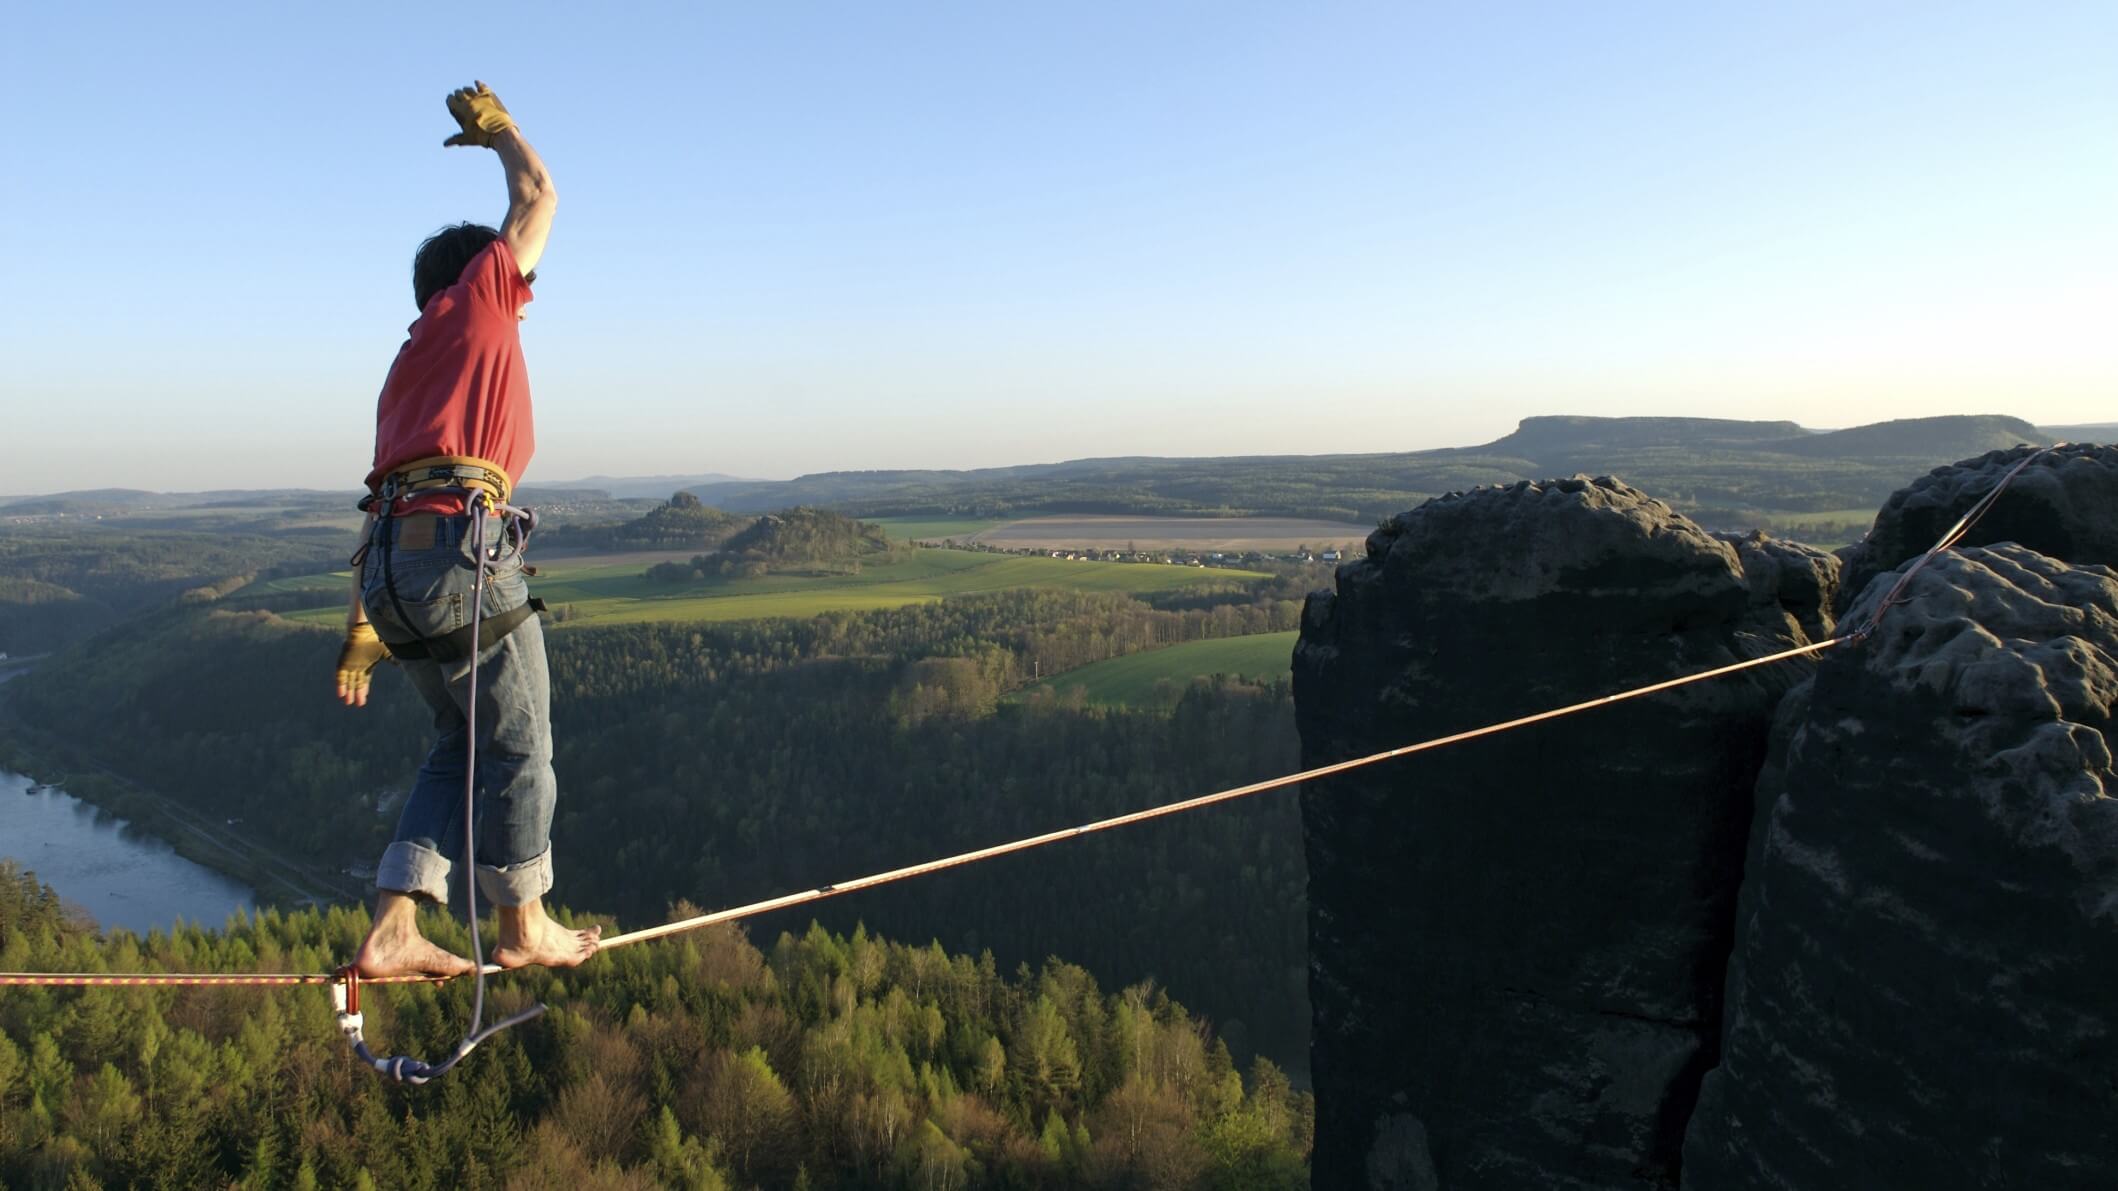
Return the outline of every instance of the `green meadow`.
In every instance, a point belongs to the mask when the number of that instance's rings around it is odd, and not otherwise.
[[[1155,702],[1158,683],[1166,679],[1180,691],[1195,678],[1219,674],[1256,679],[1286,678],[1291,669],[1291,657],[1298,634],[1297,630],[1191,642],[1110,659],[1063,673],[1033,689],[1062,695],[1076,686],[1082,688],[1087,703],[1102,706],[1144,706]]]
[[[919,549],[852,574],[823,571],[772,573],[755,578],[719,577],[665,584],[645,578],[646,564],[635,557],[623,562],[599,562],[593,555],[541,563],[531,590],[555,610],[564,609],[565,625],[681,621],[727,621],[785,617],[804,618],[832,611],[864,611],[938,600],[946,596],[1037,587],[1142,594],[1197,585],[1266,578],[1258,572],[1152,564],[1087,562],[941,549]],[[343,572],[263,582],[251,590],[289,618],[326,623],[341,615],[350,577]]]

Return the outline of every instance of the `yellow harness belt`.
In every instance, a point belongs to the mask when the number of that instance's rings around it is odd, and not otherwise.
[[[393,466],[385,476],[383,497],[392,499],[428,489],[445,488],[462,488],[483,491],[490,495],[496,505],[508,504],[513,484],[504,469],[491,461],[471,456],[444,455],[424,458]]]

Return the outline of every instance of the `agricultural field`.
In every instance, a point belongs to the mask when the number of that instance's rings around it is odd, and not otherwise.
[[[1359,544],[1375,527],[1356,523],[1280,517],[1245,517],[1211,518],[1144,516],[1048,516],[986,523],[992,527],[976,534],[975,541],[1002,548],[1078,549],[1082,548],[1159,550],[1288,552],[1305,545],[1317,550]]]
[[[1832,550],[1858,542],[1869,530],[1876,518],[1875,509],[1849,509],[1829,510],[1782,519],[1774,528],[1775,535],[1822,549]]]
[[[1146,593],[1199,585],[1266,578],[1261,573],[1231,569],[1073,561],[940,549],[920,549],[890,561],[865,566],[857,573],[811,572],[772,573],[753,578],[717,577],[672,584],[647,580],[643,569],[653,561],[689,557],[681,551],[662,556],[633,555],[618,563],[593,555],[541,563],[531,590],[556,611],[563,609],[563,626],[661,621],[720,621],[813,616],[826,612],[870,610],[938,600],[945,596],[1039,587],[1084,591]],[[272,581],[252,589],[273,609],[293,619],[327,623],[342,615],[350,577],[341,573]]]
[[[1004,524],[1001,519],[970,518],[873,517],[864,519],[883,527],[891,539],[910,542],[940,542],[945,540],[968,541],[985,531]]]
[[[1182,691],[1194,678],[1219,674],[1255,679],[1284,678],[1289,674],[1297,630],[1199,641],[1118,657],[1065,672],[1032,689],[1063,696],[1076,687],[1081,688],[1086,703],[1099,706],[1142,707],[1156,703],[1159,683],[1167,679],[1171,693]]]

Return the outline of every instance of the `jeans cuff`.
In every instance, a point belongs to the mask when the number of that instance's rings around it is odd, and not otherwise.
[[[536,858],[514,864],[498,866],[478,864],[476,870],[480,891],[488,903],[498,906],[516,907],[543,896],[553,885],[551,849],[548,845]]]
[[[448,900],[448,877],[451,867],[450,862],[435,850],[410,841],[396,841],[388,845],[380,862],[375,880],[378,889],[422,896],[445,906]]]

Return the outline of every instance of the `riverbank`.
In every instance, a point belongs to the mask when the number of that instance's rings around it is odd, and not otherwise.
[[[236,915],[253,911],[257,901],[254,890],[216,870],[178,855],[170,843],[99,807],[76,798],[57,786],[33,784],[29,777],[0,768],[0,865],[10,865],[56,890],[69,912],[105,931],[123,929],[144,936],[153,931],[172,931],[180,922],[218,929]]]
[[[27,726],[12,714],[6,679],[19,677],[27,668],[12,668],[0,681],[0,769],[9,769],[41,784],[64,778],[66,793],[128,821],[132,826],[169,844],[181,857],[250,887],[261,905],[325,905],[365,901],[367,889],[341,874],[325,873],[299,862],[108,767],[79,750]]]

